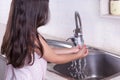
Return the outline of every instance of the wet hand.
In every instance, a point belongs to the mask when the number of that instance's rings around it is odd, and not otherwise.
[[[87,45],[83,45],[81,48],[79,45],[79,51],[77,53],[80,58],[82,58],[88,55],[88,50],[86,46]]]

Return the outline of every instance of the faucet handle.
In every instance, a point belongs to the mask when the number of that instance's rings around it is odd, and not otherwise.
[[[71,40],[75,47],[77,45],[76,38],[75,37],[71,37],[69,38],[65,41]]]

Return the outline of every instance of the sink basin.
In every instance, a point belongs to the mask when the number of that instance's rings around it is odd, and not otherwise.
[[[89,53],[89,55],[85,58],[86,60],[85,74],[88,76],[83,79],[84,80],[105,80],[103,79],[108,80],[110,79],[108,78],[116,74],[120,73],[120,56],[114,54],[109,52],[97,49],[92,47],[88,47]],[[72,77],[70,74],[70,70],[68,68],[71,66],[72,62],[68,62],[70,63],[62,64],[57,64],[53,66],[53,69],[59,73],[60,74],[67,76]],[[74,46],[69,43],[64,42],[60,41],[51,40],[47,40],[48,44],[56,47],[64,47],[69,48],[67,47],[71,47]],[[78,80],[78,78],[73,78],[76,80]],[[73,73],[76,71],[72,71]],[[79,67],[78,65],[77,69]],[[65,46],[62,46],[63,45]]]

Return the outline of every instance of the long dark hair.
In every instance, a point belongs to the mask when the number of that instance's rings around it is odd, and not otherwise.
[[[3,38],[3,42],[1,48],[2,55],[3,54],[5,54],[8,61],[8,64],[12,64],[14,66],[12,67],[18,68],[23,67],[27,60],[27,64],[31,64],[31,62],[34,63],[34,55],[35,49],[38,49],[41,56],[42,58],[44,51],[43,47],[39,39],[39,35],[37,31],[37,28],[40,26],[44,25],[48,22],[49,12],[49,0],[12,0],[10,12],[8,21],[5,34]]]

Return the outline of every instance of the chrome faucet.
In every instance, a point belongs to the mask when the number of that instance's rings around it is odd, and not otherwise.
[[[84,43],[83,35],[82,28],[81,19],[79,14],[76,10],[75,13],[75,21],[76,27],[74,31],[74,37],[69,38],[66,40],[70,39],[71,39],[71,40],[75,46],[80,45],[81,47]]]

